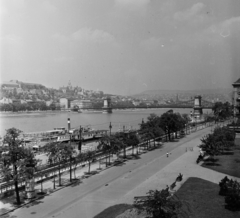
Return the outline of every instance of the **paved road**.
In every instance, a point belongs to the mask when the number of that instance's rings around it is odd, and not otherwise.
[[[200,138],[210,130],[210,126],[209,128],[195,132],[182,139],[178,142],[165,143],[164,147],[141,155],[141,158],[137,160],[130,160],[121,166],[113,167],[109,169],[82,181],[82,183],[76,186],[65,188],[48,196],[47,196],[36,204],[30,207],[26,207],[15,210],[11,215],[21,218],[30,217],[34,218],[61,217],[65,218],[68,217],[74,218],[75,217],[91,218],[109,206],[113,205],[119,200],[157,173],[169,164],[181,156],[186,153],[186,148],[195,147],[200,143],[199,137]],[[166,152],[171,153],[167,159]]]

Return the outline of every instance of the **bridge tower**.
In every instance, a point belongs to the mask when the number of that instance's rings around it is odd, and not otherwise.
[[[203,113],[202,102],[202,98],[199,94],[199,96],[195,96],[194,99],[193,115],[192,120],[196,122],[199,121],[201,121],[203,117],[202,118]]]
[[[104,105],[102,109],[103,109],[103,113],[112,113],[111,98],[110,97],[106,97],[108,98],[104,99]]]

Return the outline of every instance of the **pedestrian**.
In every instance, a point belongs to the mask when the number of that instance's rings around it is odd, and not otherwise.
[[[186,147],[186,151],[187,153],[187,149]]]
[[[166,156],[168,157],[169,155],[167,152]]]

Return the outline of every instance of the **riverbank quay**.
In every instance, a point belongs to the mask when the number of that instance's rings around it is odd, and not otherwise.
[[[142,154],[139,159],[131,159],[107,170],[100,172],[96,175],[85,178],[76,186],[69,186],[47,196],[33,204],[16,210],[10,214],[19,217],[50,217],[54,216],[61,217],[78,217],[82,213],[81,217],[92,217],[106,208],[114,204],[123,197],[132,191],[145,181],[154,175],[173,161],[186,153],[190,155],[194,153],[191,149],[196,150],[195,148],[199,143],[202,136],[212,130],[209,126],[205,129],[202,129],[187,136],[176,142],[171,142],[165,143],[163,147],[146,153]],[[75,214],[67,215],[73,207],[73,213],[75,210]],[[173,182],[171,177],[165,184],[169,184]],[[180,172],[184,173],[180,170],[175,176],[174,180]],[[168,158],[166,157],[166,153],[170,154]],[[142,194],[136,194],[137,197]],[[52,181],[50,185],[52,188]]]

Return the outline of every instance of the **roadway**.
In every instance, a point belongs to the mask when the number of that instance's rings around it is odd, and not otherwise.
[[[33,205],[21,208],[16,210],[9,215],[11,215],[17,218],[45,218],[52,217],[67,218],[65,217],[73,218],[77,217],[92,218],[106,208],[117,203],[118,201],[126,196],[150,178],[166,167],[168,165],[179,158],[186,153],[186,148],[195,147],[200,144],[200,138],[210,131],[210,127],[200,130],[191,134],[177,142],[171,142],[165,143],[163,147],[141,155],[139,159],[133,159],[126,162],[121,165],[112,167],[93,176],[86,179],[82,180],[80,184],[75,186],[70,186],[60,190],[45,197]],[[168,159],[166,153],[171,153]]]

